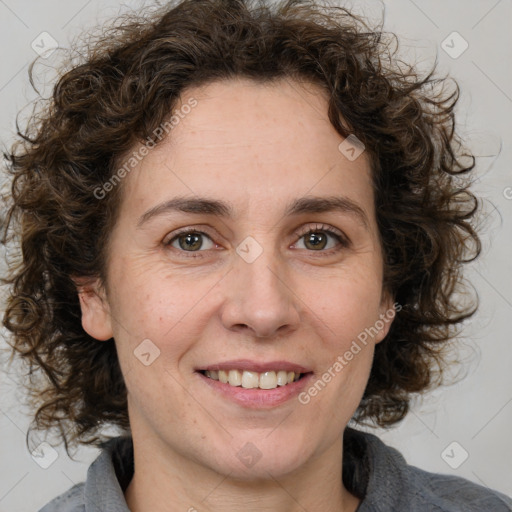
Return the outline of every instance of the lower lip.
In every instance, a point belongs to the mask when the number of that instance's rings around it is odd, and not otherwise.
[[[299,380],[283,386],[279,386],[273,389],[265,390],[257,388],[244,388],[240,386],[233,386],[207,377],[201,373],[197,372],[201,379],[214,390],[239,405],[250,408],[258,409],[262,409],[274,407],[284,403],[300,394],[300,393],[308,384],[313,376],[313,372],[305,375]]]

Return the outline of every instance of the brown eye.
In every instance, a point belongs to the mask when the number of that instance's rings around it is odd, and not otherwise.
[[[190,250],[192,251],[199,250],[203,244],[202,239],[200,234],[189,233],[189,234],[180,235],[177,239],[179,245],[181,249],[186,250]]]
[[[297,233],[297,236],[302,240],[304,240],[304,248],[312,252],[323,252],[328,253],[339,250],[342,248],[349,246],[349,241],[342,233],[337,230],[321,225],[320,225],[301,233]],[[329,240],[331,239],[335,240],[332,242]]]
[[[170,246],[178,250],[189,252],[200,252],[200,250],[207,250],[213,248],[214,244],[208,235],[202,232],[193,230],[189,230],[187,231],[181,232],[176,235],[167,242],[165,242],[165,246]],[[210,246],[207,246],[209,242]]]
[[[324,249],[328,242],[328,234],[321,232],[312,232],[304,236],[305,244],[306,248],[315,250],[320,249]]]

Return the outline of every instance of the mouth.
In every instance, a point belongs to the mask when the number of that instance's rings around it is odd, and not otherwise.
[[[287,386],[302,379],[313,372],[298,372],[282,370],[269,370],[261,372],[238,369],[231,369],[227,370],[199,370],[199,372],[207,378],[216,381],[235,387],[241,387],[245,389],[256,389],[269,390]]]
[[[297,396],[313,379],[313,371],[309,368],[286,360],[260,361],[245,359],[237,359],[195,368],[195,372],[201,380],[214,395],[233,403],[244,408],[266,410],[285,404]]]
[[[209,370],[197,370],[196,373],[202,382],[217,396],[244,408],[254,410],[267,410],[292,402],[313,380],[313,372],[297,372],[281,370],[273,370],[258,372],[251,370],[241,370],[237,369],[227,370]]]

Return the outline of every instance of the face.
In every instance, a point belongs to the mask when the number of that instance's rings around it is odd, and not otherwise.
[[[111,234],[106,291],[99,284],[81,297],[84,330],[101,341],[114,337],[128,392],[129,415],[134,441],[142,438],[160,453],[208,470],[244,478],[286,474],[334,452],[339,458],[340,437],[360,401],[369,376],[374,347],[387,334],[392,301],[382,290],[383,265],[374,209],[369,160],[364,152],[355,160],[337,148],[343,140],[328,121],[326,96],[317,87],[284,80],[270,85],[240,80],[218,82],[187,90],[180,99],[194,108],[181,108],[182,115],[166,139],[150,151],[124,178],[119,218]],[[298,381],[288,372],[302,373]]]

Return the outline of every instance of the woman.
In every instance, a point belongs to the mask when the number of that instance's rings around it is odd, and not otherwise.
[[[11,292],[3,324],[12,332],[12,348],[45,377],[32,388],[36,429],[58,428],[65,444],[87,443],[104,447],[101,455],[91,466],[86,480],[45,506],[42,511],[101,510],[133,511],[204,510],[352,511],[512,510],[510,498],[462,479],[429,473],[407,465],[402,456],[373,436],[348,427],[350,420],[390,425],[405,417],[411,394],[428,388],[456,326],[474,313],[476,306],[457,303],[463,263],[478,256],[481,245],[473,224],[478,202],[468,187],[473,164],[464,166],[453,127],[458,90],[449,91],[441,80],[399,69],[393,59],[392,40],[341,8],[323,9],[308,2],[253,6],[242,1],[186,0],[146,18],[134,19],[98,42],[83,64],[72,66],[56,85],[51,106],[9,156],[13,182],[8,227],[19,238],[24,258],[10,275]],[[124,435],[108,440],[100,431],[104,425],[120,426]]]

